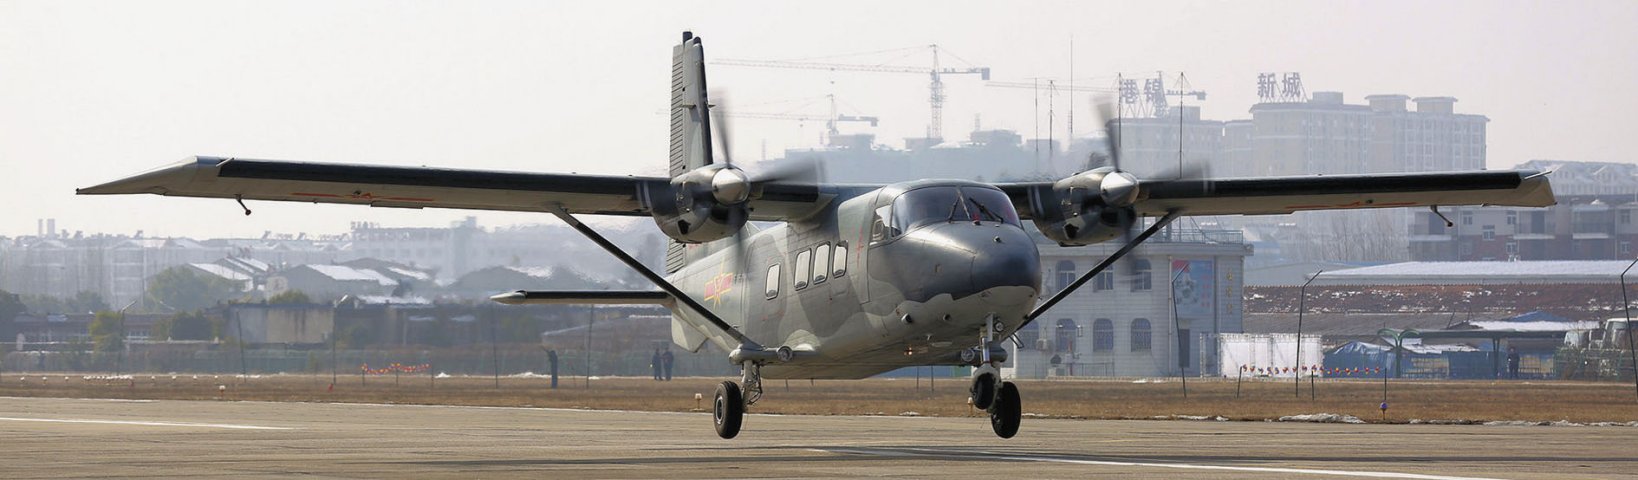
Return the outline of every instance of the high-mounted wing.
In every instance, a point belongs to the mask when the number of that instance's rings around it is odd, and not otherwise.
[[[669,178],[651,177],[562,174],[278,161],[200,156],[133,176],[76,191],[83,195],[146,193],[171,196],[348,204],[401,208],[438,208],[546,212],[556,204],[575,214],[643,216],[651,214],[650,202],[644,200],[645,194],[669,195]],[[749,202],[755,209],[754,220],[782,220],[784,216],[806,214],[820,201],[816,187],[772,184],[758,187]]]
[[[77,190],[78,194],[131,194],[146,193],[173,196],[349,204],[405,208],[444,208],[517,211],[544,211],[554,203],[577,213],[613,215],[646,215],[638,196],[645,184],[664,184],[668,180],[662,178],[551,174],[430,168],[294,162],[210,157],[201,156],[115,181]]]
[[[1476,205],[1546,207],[1556,203],[1545,172],[1506,170],[1462,172],[1296,176],[1278,177],[1164,180],[1144,180],[1136,183],[1136,191],[1129,204],[1138,215],[1158,217],[1176,210],[1181,215],[1249,215],[1282,214],[1311,210]],[[998,184],[1013,200],[1023,217],[1034,218],[1060,208],[1066,192],[1055,192],[1054,182]],[[1097,202],[1099,184],[1095,181],[1086,187],[1088,192],[1071,200],[1084,198],[1089,203]]]
[[[1200,180],[1143,181],[1135,207],[1141,215],[1158,216],[1175,210],[1184,215],[1282,214],[1310,210],[1475,205],[1546,207],[1556,203],[1545,173],[1530,171],[1477,171],[1471,172],[1341,175],[1328,175]]]

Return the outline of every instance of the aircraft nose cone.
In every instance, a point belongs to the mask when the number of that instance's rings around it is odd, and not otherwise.
[[[1018,228],[990,228],[989,237],[981,241],[987,243],[974,250],[971,273],[974,290],[981,291],[997,287],[1028,286],[1038,291],[1041,281],[1038,251],[1028,235]]]
[[[900,288],[906,300],[923,302],[942,294],[961,299],[996,287],[1011,286],[1033,286],[1038,292],[1040,267],[1035,245],[1020,228],[1012,226],[976,225],[959,222],[914,231],[888,247],[880,257],[872,257],[872,274],[881,276]]]

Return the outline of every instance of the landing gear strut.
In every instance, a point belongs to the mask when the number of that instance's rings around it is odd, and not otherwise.
[[[761,384],[760,363],[746,362],[743,367],[742,389],[740,385],[730,381],[724,381],[717,388],[713,403],[713,419],[716,432],[722,439],[731,439],[736,437],[742,425],[744,414],[748,406],[752,405],[762,396],[763,390]]]
[[[1012,438],[1017,432],[1021,422],[1021,403],[1018,389],[1012,382],[1002,382],[998,366],[1000,362],[992,358],[990,348],[996,334],[1001,328],[996,322],[995,316],[991,315],[986,321],[980,336],[977,355],[968,356],[964,354],[964,359],[977,361],[970,390],[971,398],[974,406],[985,410],[989,413],[993,431],[1001,438]]]

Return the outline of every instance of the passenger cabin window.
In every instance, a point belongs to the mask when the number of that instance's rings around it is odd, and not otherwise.
[[[846,242],[841,242],[836,245],[833,253],[832,270],[833,268],[832,276],[838,278],[843,276],[846,272],[846,265],[848,249]]]
[[[766,279],[766,288],[765,295],[767,299],[773,299],[778,296],[780,288],[780,264],[775,264],[769,267]]]
[[[827,242],[818,246],[815,250],[812,280],[812,284],[816,285],[824,282],[829,278],[830,258],[830,246]]]
[[[803,250],[797,254],[793,268],[793,284],[795,290],[800,290],[806,288],[809,284],[809,275],[811,267],[811,250]]]

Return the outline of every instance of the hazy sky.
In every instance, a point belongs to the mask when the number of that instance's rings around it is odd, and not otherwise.
[[[1638,69],[1638,2],[879,2],[58,2],[0,1],[0,202],[0,235],[33,234],[36,218],[57,218],[59,228],[96,232],[204,236],[259,236],[263,231],[341,233],[353,219],[393,225],[441,225],[470,213],[444,210],[415,211],[257,202],[247,218],[230,201],[136,197],[75,197],[72,190],[195,155],[541,171],[657,174],[666,162],[666,117],[670,48],[687,28],[704,38],[707,58],[805,58],[937,44],[963,59],[993,69],[997,81],[1069,76],[1072,38],[1076,77],[1106,84],[1113,73],[1186,72],[1195,87],[1210,92],[1203,111],[1211,119],[1249,118],[1257,72],[1301,72],[1308,90],[1341,90],[1352,104],[1373,93],[1458,97],[1457,111],[1489,116],[1489,167],[1504,168],[1535,158],[1632,162],[1629,122],[1638,97],[1630,86]],[[876,132],[888,145],[924,132],[927,118],[925,75],[814,72],[716,67],[709,71],[712,88],[731,92],[736,111],[783,112],[833,91],[855,113],[884,117]],[[973,76],[948,77],[945,137],[962,139],[980,114],[984,126],[1031,132],[1047,118],[1033,116],[1031,91],[986,88]],[[736,120],[736,157],[749,160],[792,146],[815,144],[821,126],[791,122]],[[542,215],[484,213],[479,222],[489,225],[549,221]],[[1089,130],[1088,97],[1076,97],[1078,131]],[[836,58],[838,62],[881,62],[900,54]],[[1062,139],[1068,96],[1054,100]],[[896,63],[924,66],[930,59],[918,52]],[[822,101],[802,111],[824,113]]]

